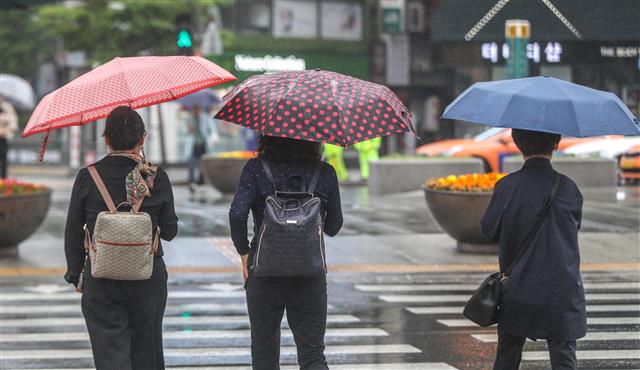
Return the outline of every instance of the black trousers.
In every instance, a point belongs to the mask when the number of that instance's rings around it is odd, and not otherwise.
[[[288,323],[292,331],[297,348],[298,364],[302,370],[324,370],[328,368],[324,352],[324,337],[326,325],[327,305],[327,292],[326,277],[303,277],[281,278],[258,277],[250,276],[246,288],[247,301],[251,327],[251,338],[252,366],[254,370],[278,370],[280,353],[280,329],[284,311],[286,310]]]
[[[90,274],[90,261],[86,264],[83,280],[81,305],[91,342],[95,367],[100,370],[164,369],[162,333],[162,323],[167,297],[167,272],[162,257],[156,257],[154,261],[154,269],[150,279],[141,281],[122,281],[92,278]]]
[[[496,360],[494,364],[493,370],[518,370],[521,359],[523,347],[526,339],[525,337],[516,336],[503,332],[498,326],[498,344]],[[570,341],[562,342],[547,340],[550,356],[551,366],[553,370],[575,370],[577,367],[576,352],[576,341]]]
[[[0,138],[0,178],[7,178],[8,162],[7,158],[8,152],[8,140],[4,138]]]

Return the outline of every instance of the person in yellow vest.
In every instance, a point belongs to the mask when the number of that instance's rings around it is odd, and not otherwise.
[[[348,173],[344,161],[343,156],[344,148],[340,146],[329,144],[324,144],[324,153],[326,157],[326,161],[333,166],[336,172],[339,181],[342,182],[348,179]]]
[[[361,178],[364,180],[368,180],[369,176],[369,162],[374,161],[379,159],[379,150],[381,146],[382,138],[376,138],[361,142],[355,144],[354,147],[359,153],[359,158]]]

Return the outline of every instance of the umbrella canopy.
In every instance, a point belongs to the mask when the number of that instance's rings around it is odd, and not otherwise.
[[[223,98],[223,106],[214,118],[238,124],[260,132],[264,135],[335,144],[342,146],[352,145],[358,142],[397,133],[410,132],[415,133],[408,110],[395,94],[387,87],[333,72],[316,70],[295,72],[284,72],[254,76],[237,86]]]
[[[208,112],[211,108],[213,106],[220,103],[222,101],[215,94],[212,90],[204,89],[196,92],[185,96],[179,99],[178,101],[184,108],[189,110],[193,108],[194,106],[198,106],[204,110]]]
[[[17,109],[30,110],[34,108],[36,99],[35,98],[34,90],[29,82],[18,76],[10,74],[0,74],[0,96],[13,104]]]
[[[142,57],[116,58],[79,77],[44,97],[34,111],[22,135],[24,137],[50,130],[75,125],[80,125],[106,117],[116,106],[127,105],[136,109],[176,99],[198,90],[234,80],[234,76],[214,63],[200,57],[180,56],[146,56]]]
[[[550,77],[532,77],[527,78],[475,83],[455,99],[445,110],[442,117],[472,122],[491,126],[515,128],[553,133],[576,137],[587,137],[613,134],[626,135],[640,135],[640,130],[637,120],[622,101],[614,94],[586,87]]]

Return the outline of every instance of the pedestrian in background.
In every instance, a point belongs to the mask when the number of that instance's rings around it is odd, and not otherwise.
[[[258,158],[249,160],[243,169],[229,213],[232,239],[237,251],[241,255],[251,329],[252,364],[254,370],[270,370],[279,369],[280,346],[280,329],[284,311],[286,310],[288,323],[294,335],[300,368],[305,370],[328,369],[324,353],[324,339],[327,309],[327,288],[325,275],[314,277],[255,277],[252,272],[259,232],[264,218],[266,198],[275,192],[261,163],[265,160],[273,175],[276,189],[286,191],[289,177],[293,175],[299,176],[309,185],[316,170],[321,165],[319,178],[313,194],[321,199],[324,217],[324,233],[330,236],[336,235],[342,227],[342,215],[338,180],[334,169],[328,164],[321,162],[322,145],[318,143],[266,136],[261,136],[258,143]],[[255,237],[249,242],[247,236],[248,214],[252,211]]]
[[[84,226],[93,231],[98,213],[107,210],[107,206],[87,169],[83,168],[78,174],[73,187],[67,218],[65,234],[65,251],[67,262],[66,281],[74,285],[82,295],[81,305],[92,345],[94,363],[97,369],[164,369],[162,333],[162,323],[167,297],[167,272],[162,258],[163,254],[161,243],[153,262],[153,271],[150,279],[131,281],[95,278],[91,276],[90,260],[87,256],[84,244]],[[122,106],[113,110],[107,117],[104,138],[110,153],[94,165],[109,193],[116,204],[128,200],[128,192],[146,185],[151,193],[143,199],[140,211],[150,215],[153,229],[160,228],[160,238],[171,241],[177,234],[177,219],[174,209],[172,186],[166,173],[158,167],[153,183],[149,182],[150,168],[141,154],[146,133],[144,124],[139,114],[127,106]]]
[[[200,158],[207,153],[208,149],[218,137],[217,129],[214,133],[214,128],[210,119],[199,105],[193,105],[187,124],[190,135],[191,145],[190,157],[188,163],[189,167],[188,178],[190,191],[194,192],[197,185],[202,185],[204,181],[202,174],[199,168]]]
[[[330,144],[324,144],[324,153],[327,161],[334,169],[340,182],[346,181],[348,178],[348,173],[345,164],[343,156],[344,152],[344,147],[336,145]]]
[[[7,178],[8,168],[8,159],[7,159],[9,147],[9,141],[14,138],[15,133],[18,129],[18,117],[12,105],[8,102],[0,97],[0,178]]]
[[[382,138],[375,138],[373,139],[364,141],[354,144],[354,148],[358,151],[359,155],[359,161],[360,167],[361,179],[367,181],[369,177],[369,162],[379,160],[379,152],[382,142]]]
[[[518,368],[526,338],[547,340],[552,369],[576,369],[576,340],[586,335],[586,304],[580,269],[580,255],[578,243],[578,236],[581,220],[583,198],[575,183],[569,178],[554,171],[550,161],[553,153],[561,139],[560,135],[517,129],[512,130],[513,141],[526,159],[522,169],[505,177],[497,183],[489,206],[482,220],[483,233],[491,240],[499,243],[499,262],[501,271],[505,271],[519,252],[527,233],[536,222],[552,192],[555,182],[559,181],[555,195],[538,231],[532,238],[527,250],[503,284],[498,325],[498,346],[494,370],[512,370]]]

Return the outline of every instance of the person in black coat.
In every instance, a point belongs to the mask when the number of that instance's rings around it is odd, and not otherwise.
[[[560,140],[560,135],[514,129],[512,135],[515,143],[526,159],[522,169],[503,178],[497,183],[489,206],[481,221],[484,234],[491,240],[499,243],[499,263],[501,271],[506,270],[522,247],[522,243],[550,196],[554,182],[559,177],[559,184],[556,195],[542,224],[525,253],[503,285],[498,326],[498,346],[494,370],[518,368],[525,339],[547,339],[552,369],[576,369],[576,340],[586,335],[586,309],[585,296],[580,271],[580,256],[578,242],[578,232],[580,228],[583,198],[576,184],[569,178],[553,170],[550,159]]]
[[[243,169],[229,213],[232,240],[242,260],[243,270],[251,329],[252,366],[254,370],[279,370],[280,340],[280,330],[283,314],[286,308],[288,322],[296,343],[300,368],[304,370],[321,370],[328,369],[324,353],[324,339],[327,310],[327,288],[325,276],[317,277],[254,277],[249,266],[253,265],[259,231],[263,221],[267,196],[274,194],[274,190],[265,173],[261,161],[267,161],[278,190],[288,190],[286,180],[289,175],[300,175],[308,185],[317,167],[321,163],[321,171],[314,194],[320,198],[325,212],[323,233],[335,237],[343,223],[337,174],[331,165],[320,161],[322,147],[318,143],[265,136],[259,139],[258,158],[249,160]],[[252,241],[248,241],[247,231],[249,211],[253,214],[254,234]]]
[[[90,262],[84,247],[84,225],[92,233],[98,212],[106,211],[107,207],[87,169],[83,168],[79,171],[73,187],[67,218],[65,234],[65,251],[67,262],[67,271],[64,278],[82,294],[81,305],[91,341],[95,367],[99,369],[164,369],[162,334],[162,322],[167,296],[167,272],[162,258],[163,252],[161,243],[154,259],[152,276],[149,280],[127,281],[92,278]],[[125,185],[127,175],[140,168],[145,163],[140,155],[145,136],[144,124],[139,114],[124,105],[113,110],[107,118],[104,135],[110,154],[94,164],[115,205],[127,200],[127,189]],[[142,174],[139,181],[148,182],[150,195],[144,197],[140,210],[150,215],[154,230],[159,226],[161,239],[172,240],[176,235],[178,229],[171,184],[167,174],[158,167],[153,184],[149,180],[150,173]]]

